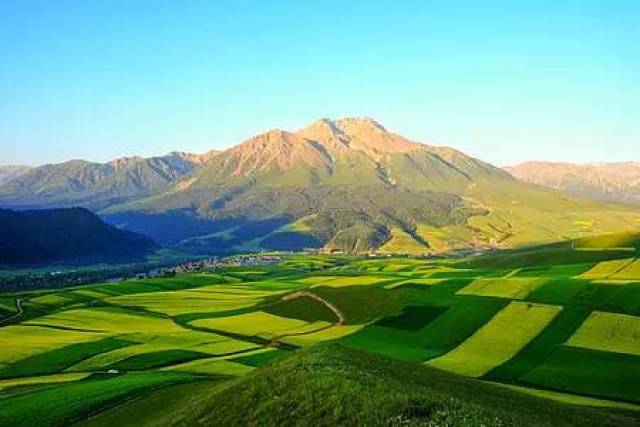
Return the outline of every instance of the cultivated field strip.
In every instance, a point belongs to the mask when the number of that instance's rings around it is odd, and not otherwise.
[[[478,377],[483,375],[493,368],[507,361],[515,355],[550,323],[563,307],[513,301],[490,320],[464,342],[453,350],[443,356],[428,362],[431,366],[468,376]]]
[[[567,342],[568,345],[590,349],[633,354],[640,356],[640,317],[622,314],[595,311],[588,317],[576,332]]]

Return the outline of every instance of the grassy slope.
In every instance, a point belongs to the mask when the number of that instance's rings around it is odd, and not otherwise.
[[[104,420],[117,420],[125,425],[387,425],[406,423],[421,425],[633,425],[638,423],[637,413],[576,407],[552,402],[473,380],[466,379],[427,367],[398,361],[332,344],[318,346],[297,352],[288,358],[276,362],[244,377],[210,389],[200,387],[192,394],[187,387],[179,398],[181,408],[170,411],[153,411],[162,399],[159,395],[150,400],[148,408],[143,401],[135,404],[135,413],[125,406],[103,419],[99,416],[93,420],[93,425],[105,425]],[[123,415],[130,414],[132,418],[117,417],[118,411]]]
[[[193,380],[193,377],[187,374],[169,373],[146,373],[142,374],[128,374],[123,376],[107,377],[69,383],[58,387],[46,388],[6,398],[0,408],[0,425],[38,425],[59,426],[68,425],[74,421],[84,419],[97,412],[142,392],[172,384]]]

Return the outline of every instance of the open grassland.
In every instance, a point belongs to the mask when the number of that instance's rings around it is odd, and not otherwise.
[[[202,396],[180,397],[175,390],[203,390],[201,384],[208,384],[207,398],[215,400],[218,392],[229,393],[248,376],[262,375],[274,366],[284,366],[301,351],[312,351],[318,345],[359,356],[360,350],[406,361],[417,370],[433,367],[506,385],[501,392],[520,396],[518,390],[568,404],[633,410],[632,420],[638,421],[640,348],[640,281],[637,277],[638,260],[629,250],[607,250],[596,240],[588,242],[589,250],[581,250],[566,243],[464,259],[371,258],[339,256],[288,256],[278,265],[228,268],[208,273],[2,295],[0,313],[7,321],[0,325],[0,425],[65,425],[78,421],[104,423],[124,416],[151,422],[147,415],[132,415],[146,406],[162,414],[170,399],[189,409],[176,411],[175,421],[201,410]],[[18,297],[25,311],[14,317]],[[477,388],[478,381],[468,379],[465,386]],[[313,372],[317,365],[304,365]]]

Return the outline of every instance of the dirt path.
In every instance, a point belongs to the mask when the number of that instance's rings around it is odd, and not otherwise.
[[[333,312],[337,319],[337,325],[342,325],[344,322],[344,317],[341,311],[334,305],[322,297],[314,293],[307,291],[298,291],[291,294],[286,295],[282,297],[282,301],[287,301],[303,297],[308,297],[313,299],[323,304]]]
[[[6,318],[0,320],[0,325],[7,323],[18,317],[20,317],[24,312],[24,310],[22,304],[28,300],[26,299],[18,298],[17,297],[15,301],[16,307],[16,313]]]
[[[331,323],[313,330],[309,331],[286,333],[272,338],[268,346],[277,346],[283,344],[279,341],[284,337],[302,336],[326,330],[335,326],[342,325],[344,322],[344,317],[342,313],[335,305],[318,295],[308,291],[298,291],[291,294],[288,294],[282,297],[281,301],[288,301],[304,297],[309,297],[321,303],[331,310],[336,317],[337,321],[336,323]]]

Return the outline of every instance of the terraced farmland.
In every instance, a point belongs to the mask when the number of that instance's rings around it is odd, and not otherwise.
[[[300,348],[331,341],[353,349],[376,353],[425,367],[432,367],[494,383],[561,402],[629,411],[640,419],[640,273],[635,252],[624,251],[615,259],[605,250],[599,260],[595,249],[570,249],[554,264],[525,263],[517,252],[480,260],[421,260],[402,258],[368,259],[364,258],[292,256],[276,267],[231,268],[211,274],[199,274],[3,295],[2,315],[10,319],[13,299],[23,299],[25,312],[0,326],[0,425],[13,425],[19,420],[35,424],[61,425],[83,420],[99,424],[142,404],[130,398],[150,396],[149,402],[163,401],[158,391],[201,389],[203,383],[215,388],[288,357]]]

